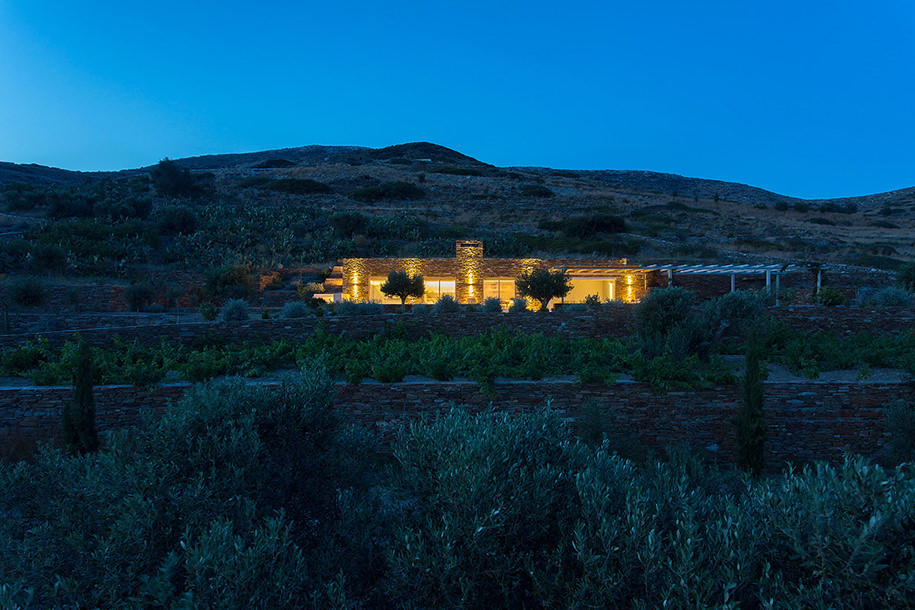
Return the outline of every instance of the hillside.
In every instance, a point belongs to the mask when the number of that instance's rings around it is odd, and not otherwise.
[[[29,248],[39,244],[63,249],[70,271],[85,273],[116,269],[123,275],[130,264],[185,268],[241,259],[260,266],[326,263],[342,256],[451,255],[455,238],[483,238],[489,255],[520,256],[553,253],[681,260],[815,260],[893,269],[915,258],[915,188],[852,198],[810,201],[793,198],[746,185],[645,171],[583,171],[522,167],[496,167],[442,146],[421,142],[381,148],[310,146],[241,154],[213,155],[174,160],[174,168],[191,172],[184,190],[170,190],[155,180],[156,166],[113,173],[83,173],[31,165],[0,164],[1,233],[24,236],[33,246],[17,245],[4,264],[7,271],[22,269]],[[78,232],[95,231],[110,242],[98,252]],[[111,259],[108,263],[86,267],[85,260]],[[35,228],[43,218],[55,221]]]

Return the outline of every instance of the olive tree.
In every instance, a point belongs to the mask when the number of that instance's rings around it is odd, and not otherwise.
[[[380,287],[381,291],[387,296],[400,298],[403,312],[405,309],[405,302],[408,297],[421,298],[425,293],[424,279],[422,275],[416,275],[410,276],[404,271],[392,270],[389,274],[387,280]]]
[[[536,268],[525,271],[518,275],[515,282],[517,293],[521,296],[533,299],[540,302],[542,311],[546,309],[550,299],[563,297],[571,291],[572,287],[571,280],[564,270],[551,270],[544,268]]]

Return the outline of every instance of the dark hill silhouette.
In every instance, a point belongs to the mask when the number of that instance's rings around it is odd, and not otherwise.
[[[833,199],[803,200],[743,184],[648,171],[630,170],[585,170],[559,171],[548,168],[510,168],[533,173],[562,175],[598,181],[618,190],[703,199],[717,199],[744,204],[763,204],[770,207],[779,202],[793,203],[804,202],[815,208],[829,202],[841,206],[852,204],[861,209],[915,205],[915,187],[870,195]],[[206,155],[172,160],[179,167],[197,171],[252,167],[315,165],[326,163],[342,163],[356,166],[367,163],[396,163],[430,161],[437,164],[484,169],[492,166],[446,147],[427,142],[413,142],[376,149],[353,146],[327,146],[317,145],[246,153]],[[11,183],[42,184],[67,184],[148,173],[153,166],[112,172],[80,172],[38,165],[0,162],[0,185]]]

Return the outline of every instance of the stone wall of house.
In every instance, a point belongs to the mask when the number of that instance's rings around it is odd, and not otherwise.
[[[405,421],[462,405],[475,412],[493,406],[500,411],[521,412],[548,403],[576,420],[585,405],[594,404],[606,413],[613,438],[647,450],[662,450],[665,445],[683,443],[706,455],[711,461],[730,462],[734,459],[734,417],[742,399],[739,386],[726,386],[658,394],[646,384],[622,381],[611,386],[545,380],[496,382],[494,395],[483,394],[475,382],[437,382],[338,384],[335,402],[348,420],[369,427],[389,441]],[[766,446],[769,464],[776,468],[788,461],[797,464],[819,459],[837,463],[845,450],[871,457],[880,457],[890,438],[884,421],[886,405],[901,398],[913,399],[912,387],[896,383],[845,383],[802,382],[764,384],[766,417],[769,435]],[[39,440],[60,439],[60,409],[73,395],[70,387],[12,388],[0,388],[0,450],[10,452]],[[95,389],[98,429],[103,432],[137,424],[144,413],[161,413],[192,387],[187,384],[167,384],[151,389],[128,386],[100,386]]]

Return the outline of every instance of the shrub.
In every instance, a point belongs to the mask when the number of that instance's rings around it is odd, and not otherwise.
[[[284,306],[280,312],[278,317],[286,319],[307,317],[311,315],[312,311],[305,303],[299,302],[289,302],[284,304]]]
[[[764,291],[739,290],[726,294],[705,304],[703,313],[711,335],[710,339],[715,340],[725,337],[742,339],[753,329],[761,330],[765,325],[768,315],[767,302],[770,296]]]
[[[553,191],[543,185],[531,184],[525,184],[520,187],[521,196],[541,198],[550,198],[554,196]]]
[[[585,297],[584,304],[588,309],[596,309],[600,307],[601,303],[600,296],[596,294],[592,295],[588,295]]]
[[[220,312],[221,319],[226,322],[235,321],[245,321],[249,319],[248,305],[243,299],[231,299],[225,303]]]
[[[897,279],[898,282],[901,287],[911,292],[915,292],[915,263],[908,263],[899,269]]]
[[[66,267],[67,261],[67,257],[63,249],[55,245],[45,244],[35,244],[30,251],[30,268],[35,271],[44,272],[57,272],[61,271]]]
[[[218,308],[213,303],[209,302],[205,302],[200,305],[199,310],[201,315],[205,321],[212,321],[216,319],[219,313]]]
[[[250,294],[254,287],[254,280],[247,265],[241,264],[229,264],[207,271],[205,281],[206,289],[211,295],[232,298],[241,298]]]
[[[527,312],[528,310],[527,300],[523,298],[514,298],[509,308],[509,313]]]
[[[181,169],[172,161],[166,157],[155,166],[150,173],[150,177],[154,186],[160,195],[167,197],[180,197],[193,195],[196,191],[194,181],[188,169]]]
[[[417,200],[421,199],[425,196],[425,192],[419,187],[407,182],[397,181],[395,182],[386,182],[376,186],[359,189],[350,194],[350,198],[355,200],[369,203],[387,200]]]
[[[636,337],[636,344],[648,358],[655,358],[665,355],[678,359],[683,359],[696,352],[706,337],[702,322],[693,312],[692,308],[694,300],[694,293],[678,287],[651,290],[634,308]]]
[[[138,282],[129,285],[125,288],[124,297],[131,311],[139,311],[143,308],[152,303],[156,296],[156,291],[150,283],[146,282]]]
[[[896,463],[909,462],[915,462],[915,403],[909,403],[902,401],[896,401],[888,407],[886,416],[887,428],[891,435],[890,443],[891,455]]]
[[[156,220],[156,225],[158,233],[165,235],[170,235],[181,234],[190,235],[196,230],[197,224],[197,216],[189,206],[181,205],[175,206],[167,206],[160,211]]]
[[[333,192],[330,186],[321,182],[309,179],[302,179],[287,178],[283,179],[279,179],[268,182],[265,186],[267,189],[285,193],[298,195],[317,194],[329,194]]]
[[[819,303],[826,306],[838,306],[844,304],[846,300],[844,294],[838,290],[829,286],[825,286],[820,289],[816,297]]]
[[[899,287],[887,286],[876,291],[867,299],[867,303],[878,306],[889,307],[906,307],[912,304],[913,300],[913,294],[907,290]]]
[[[461,311],[461,306],[451,294],[445,294],[440,296],[440,297],[433,306],[431,310],[433,314],[447,314],[456,313]]]
[[[481,307],[481,311],[489,313],[502,313],[502,305],[500,300],[496,297],[490,297],[485,299]]]
[[[295,285],[297,295],[304,300],[309,300],[313,298],[316,293],[323,293],[324,289],[323,283],[309,282],[297,282]]]
[[[9,282],[7,289],[8,294],[11,302],[19,306],[26,307],[38,306],[44,303],[46,296],[45,287],[43,283],[40,279],[29,276],[25,276],[16,278]]]

